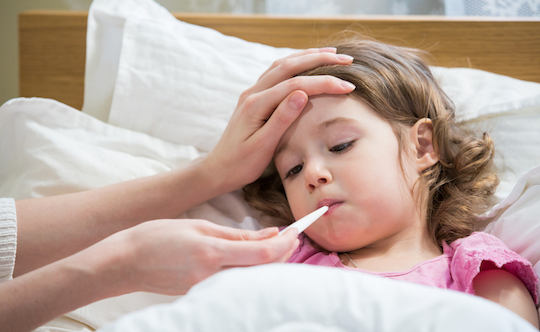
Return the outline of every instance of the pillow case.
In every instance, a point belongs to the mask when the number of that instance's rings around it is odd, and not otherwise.
[[[105,122],[108,121],[118,70],[125,21],[127,17],[143,19],[148,16],[157,18],[170,15],[166,9],[160,6],[148,6],[147,1],[133,0],[128,3],[120,1],[103,2],[99,4],[91,5],[88,17],[86,48],[84,98],[82,111],[91,115]],[[144,11],[137,10],[144,7]]]
[[[532,263],[535,273],[540,276],[540,165],[537,165],[522,176],[509,195],[505,199],[495,206],[483,218],[487,219],[490,223],[485,231],[499,238],[511,249],[518,253]]]
[[[2,157],[0,161],[0,196],[18,199],[49,196],[96,188],[136,178],[155,174],[185,165],[202,154],[192,147],[173,144],[145,134],[109,125],[66,105],[50,99],[36,98],[18,98],[6,102],[0,109],[0,153]]]
[[[84,113],[103,115],[106,102],[95,87],[114,84],[114,91],[107,91],[105,95],[112,95],[108,123],[142,132],[176,143],[190,145],[207,152],[213,148],[222,134],[235,107],[240,93],[253,85],[261,74],[276,60],[292,53],[292,49],[276,48],[223,35],[217,31],[181,22],[155,2],[141,0],[135,1],[93,1],[89,14],[88,49],[87,63]],[[95,60],[108,57],[97,54],[105,48],[106,42],[95,32],[96,38],[92,38],[93,31],[110,29],[117,33],[116,21],[123,21],[121,48],[116,74],[105,75],[104,81],[100,71],[101,63]],[[101,109],[94,109],[93,105],[102,105]],[[113,53],[112,58],[116,56],[117,44]],[[98,103],[92,100],[103,100]],[[112,73],[114,68],[108,68]]]
[[[536,165],[540,164],[540,149],[536,146],[540,139],[540,84],[531,82],[523,81],[500,75],[474,69],[460,68],[450,68],[433,67],[433,73],[439,83],[446,93],[454,102],[456,109],[456,120],[479,133],[488,132],[494,141],[496,150],[494,160],[497,167],[501,182],[496,195],[499,201],[505,198],[510,192],[520,177]]]

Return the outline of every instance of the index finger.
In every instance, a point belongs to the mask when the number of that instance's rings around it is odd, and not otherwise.
[[[348,82],[336,77],[327,75],[319,75],[315,76],[298,76],[279,83],[273,87],[259,93],[258,94],[252,105],[253,115],[257,117],[262,121],[269,121],[256,134],[271,137],[271,133],[275,130],[273,122],[278,118],[280,113],[286,111],[277,107],[293,92],[298,90],[304,91],[307,96],[323,94],[344,94],[349,93],[355,89],[355,86]],[[289,116],[298,116],[300,112],[289,113]],[[284,133],[286,128],[282,128]],[[277,126],[281,125],[278,121]],[[278,131],[282,135],[283,133]]]
[[[268,70],[250,90],[254,93],[260,92],[270,88],[303,72],[326,65],[348,65],[353,62],[353,58],[347,55],[341,54],[337,54],[326,52],[318,52],[316,53],[309,53],[296,57],[280,59],[278,65]]]
[[[298,232],[293,230],[286,232],[281,236],[275,236],[267,239],[256,241],[229,241],[225,243],[220,243],[224,251],[224,255],[222,265],[230,267],[248,266],[271,263],[282,258],[289,253],[294,248],[296,240],[297,240]]]
[[[244,229],[234,228],[220,225],[209,222],[200,225],[200,229],[205,235],[233,241],[249,241],[260,240],[275,236],[278,234],[278,227],[270,227],[262,229],[257,231]]]
[[[259,77],[258,82],[262,78],[269,72],[279,65],[284,60],[296,57],[299,57],[307,54],[320,53],[336,53],[336,48],[332,47],[324,47],[322,48],[310,48],[299,51],[291,54],[287,56],[280,59],[275,60],[269,68],[265,70],[265,72]]]

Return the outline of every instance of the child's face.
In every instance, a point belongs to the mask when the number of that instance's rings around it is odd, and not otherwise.
[[[412,192],[418,174],[409,153],[402,151],[402,169],[399,162],[399,150],[397,137],[389,124],[383,120],[365,102],[346,96],[323,95],[312,98],[301,115],[280,140],[274,161],[284,186],[293,215],[297,219],[324,205],[331,207],[327,213],[306,230],[306,234],[327,250],[342,252],[415,236],[415,226],[422,225]],[[406,142],[407,148],[412,146]]]

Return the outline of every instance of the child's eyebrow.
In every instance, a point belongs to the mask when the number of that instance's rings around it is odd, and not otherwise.
[[[354,119],[350,118],[342,117],[337,117],[326,121],[322,123],[317,126],[317,133],[321,133],[329,127],[333,125],[340,124],[345,123],[343,124],[352,123],[358,123],[358,121]],[[289,148],[289,143],[285,143],[279,146],[278,146],[275,152],[273,157],[274,159],[280,154]]]
[[[277,159],[275,158],[281,153],[288,149],[289,147],[288,143],[283,143],[285,144],[279,145],[274,154],[273,159]]]
[[[358,123],[358,121],[354,119],[350,118],[341,117],[338,117],[331,119],[324,122],[318,125],[317,132],[321,133],[326,129],[331,126],[336,124],[340,124],[345,123],[343,124],[352,123]]]

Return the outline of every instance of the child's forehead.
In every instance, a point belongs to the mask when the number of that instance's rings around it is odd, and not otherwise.
[[[334,118],[343,117],[343,113],[347,109],[343,106],[350,97],[339,95],[319,95],[310,97],[301,114],[285,132],[280,141],[279,145],[286,144],[293,137],[306,132],[311,133],[319,133],[328,127],[329,123],[334,122]]]
[[[378,117],[375,111],[366,103],[362,100],[346,95],[331,95],[325,94],[310,97],[306,106],[301,114],[288,131],[294,131],[301,127],[307,127],[311,130],[316,130],[319,132],[334,124],[346,123],[355,120],[361,122],[372,120],[374,116]]]
[[[276,150],[275,157],[292,145],[306,143],[305,140],[319,137],[332,128],[357,127],[369,125],[375,125],[374,121],[380,121],[378,115],[363,101],[348,96],[338,95],[322,95],[311,97],[302,113],[299,117],[287,130],[282,137]]]

